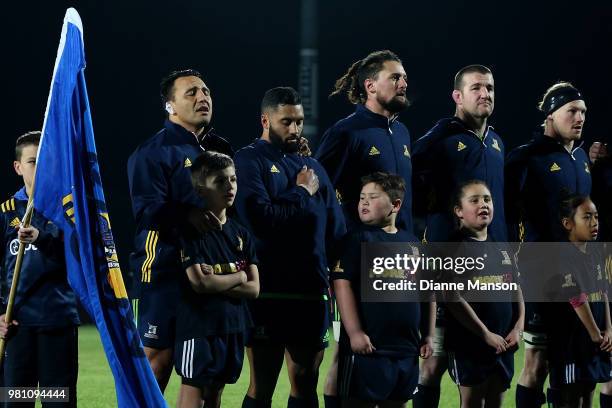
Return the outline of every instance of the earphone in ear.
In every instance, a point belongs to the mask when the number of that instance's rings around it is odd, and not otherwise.
[[[165,109],[170,115],[174,114],[174,111],[170,103],[168,102],[167,101],[165,105]]]

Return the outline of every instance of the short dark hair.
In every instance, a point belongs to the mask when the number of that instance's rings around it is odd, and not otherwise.
[[[194,76],[203,79],[201,74],[197,71],[192,69],[185,69],[173,71],[161,80],[160,87],[160,96],[163,104],[173,99],[174,89],[174,84],[176,79],[181,77]]]
[[[456,206],[461,207],[461,200],[464,195],[464,190],[468,187],[474,185],[482,185],[487,188],[490,193],[490,189],[488,185],[485,181],[477,179],[473,179],[465,181],[458,184],[454,192],[453,197],[453,203],[452,207],[454,208]]]
[[[466,74],[475,73],[479,73],[484,75],[487,74],[491,74],[492,76],[492,71],[487,67],[483,65],[476,64],[472,64],[464,67],[459,70],[456,74],[454,78],[454,90],[461,90],[463,86],[463,78]]]
[[[375,172],[361,178],[362,187],[369,183],[373,183],[377,185],[390,197],[391,201],[394,201],[398,199],[403,201],[406,188],[406,184],[403,178],[399,175],[382,172]]]
[[[302,103],[301,98],[299,94],[296,90],[291,87],[276,87],[266,91],[263,98],[261,102],[261,112],[271,109],[276,109],[280,105],[301,105]]]
[[[210,151],[205,151],[195,159],[190,168],[192,185],[197,189],[201,186],[204,179],[212,172],[223,170],[229,167],[234,167],[234,162],[230,157],[224,154]]]
[[[334,89],[330,95],[330,97],[343,92],[346,92],[349,101],[354,104],[363,103],[367,100],[367,95],[363,84],[365,80],[369,78],[376,79],[379,73],[383,68],[384,63],[388,61],[395,61],[401,64],[402,62],[396,54],[389,50],[379,50],[371,53],[364,58],[353,63],[349,68],[345,74],[336,81]]]
[[[16,141],[15,152],[15,157],[18,162],[21,158],[23,149],[27,146],[34,145],[38,146],[40,143],[41,135],[41,131],[30,131],[18,137]]]

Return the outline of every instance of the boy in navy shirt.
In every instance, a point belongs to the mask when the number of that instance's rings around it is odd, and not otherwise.
[[[177,407],[200,406],[202,399],[205,406],[220,406],[222,389],[226,383],[236,383],[241,371],[247,334],[252,323],[245,299],[255,299],[259,293],[259,280],[254,245],[249,232],[226,215],[226,211],[233,203],[237,188],[235,169],[230,157],[220,153],[206,152],[195,160],[191,167],[192,181],[196,191],[204,199],[206,206],[221,222],[223,229],[210,231],[184,242],[181,256],[183,266],[186,270],[181,283],[181,295],[177,310],[177,340],[175,344],[175,369],[182,378]]]
[[[416,392],[419,373],[418,356],[428,358],[431,354],[431,340],[428,334],[433,330],[434,316],[431,312],[428,321],[421,325],[421,305],[417,302],[390,303],[361,301],[361,279],[360,275],[361,243],[366,242],[416,242],[414,235],[395,226],[395,221],[404,197],[405,183],[400,176],[377,172],[362,179],[363,184],[358,207],[359,217],[363,225],[348,236],[339,267],[334,269],[331,275],[338,305],[341,313],[342,327],[339,346],[338,385],[339,394],[349,406],[403,406]],[[418,332],[421,326],[426,328],[423,336]]]
[[[78,368],[78,330],[79,320],[75,296],[67,281],[64,253],[63,236],[58,228],[35,211],[29,228],[19,226],[25,213],[29,196],[32,192],[38,146],[41,138],[40,132],[29,132],[18,138],[16,144],[15,172],[23,178],[25,186],[10,199],[2,203],[0,217],[2,256],[0,284],[1,288],[2,312],[0,318],[0,336],[8,339],[4,364],[4,387],[69,387],[69,401],[65,406],[76,406],[76,387]],[[5,323],[5,313],[20,240],[26,244],[20,277],[15,298],[12,322]]]

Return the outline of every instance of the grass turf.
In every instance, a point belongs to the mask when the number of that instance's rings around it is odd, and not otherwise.
[[[97,332],[93,326],[82,326],[79,331],[79,359],[78,406],[92,408],[116,407],[116,399],[113,378],[105,358]],[[245,362],[241,376],[236,384],[226,386],[223,395],[223,406],[232,408],[241,406],[242,400],[248,386],[248,363],[245,356]],[[459,407],[458,390],[446,373],[443,379],[440,407]],[[285,407],[289,393],[289,385],[285,368],[280,374],[276,392],[273,401],[273,407]],[[511,389],[506,392],[503,407],[514,407],[514,393],[518,376],[522,367],[523,359],[523,349],[521,348],[515,355],[515,374]],[[171,408],[175,406],[180,382],[180,378],[174,372],[165,393],[166,400]],[[321,408],[323,405],[322,391],[326,373],[331,362],[332,348],[326,349],[326,354],[320,370],[318,390]],[[595,394],[594,407],[599,407],[598,395]]]

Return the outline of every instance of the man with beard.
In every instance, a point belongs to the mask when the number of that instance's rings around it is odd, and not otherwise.
[[[462,183],[471,180],[482,180],[489,186],[496,214],[488,230],[492,240],[502,242],[507,240],[503,198],[504,188],[504,143],[487,122],[494,109],[494,79],[490,69],[481,65],[468,65],[455,74],[452,96],[456,106],[455,116],[441,120],[414,144],[412,159],[415,176],[414,181],[415,213],[426,218],[425,242],[447,242],[455,229],[452,213],[452,195]],[[433,356],[424,362],[421,368],[419,390],[414,400],[414,407],[438,407],[441,377],[447,368],[447,358],[444,349],[444,306],[438,306]]]
[[[334,89],[330,96],[346,93],[349,102],[356,105],[355,112],[330,127],[323,135],[315,156],[327,171],[341,202],[349,231],[362,225],[358,215],[358,205],[361,188],[361,178],[379,171],[401,176],[406,183],[405,198],[396,220],[397,228],[413,233],[412,208],[412,186],[411,142],[409,133],[405,125],[398,120],[400,112],[410,105],[406,95],[407,87],[407,76],[401,60],[396,54],[387,49],[373,52],[352,64],[344,75],[336,81]],[[337,349],[327,377],[325,388],[325,405],[329,408],[339,406],[336,387]]]
[[[397,224],[398,228],[412,233],[412,195],[411,191],[412,167],[410,157],[410,136],[405,125],[398,120],[398,114],[410,104],[406,96],[407,84],[407,76],[401,61],[397,55],[388,50],[374,52],[352,64],[345,75],[336,81],[335,88],[330,96],[346,92],[349,101],[357,106],[354,113],[339,121],[325,132],[315,155],[327,172],[340,197],[349,229],[360,224],[357,209],[361,187],[360,181],[362,177],[379,171],[399,175],[406,181],[405,200],[398,216]]]
[[[256,249],[259,260],[261,289],[259,298],[250,305],[255,327],[253,338],[247,349],[251,375],[249,388],[242,407],[269,407],[284,358],[286,358],[291,388],[288,407],[318,407],[316,390],[319,369],[327,343],[328,313],[328,268],[336,258],[333,252],[345,231],[344,219],[332,185],[325,171],[315,159],[298,155],[304,116],[300,96],[292,88],[280,87],[267,90],[261,103],[261,122],[263,129],[261,138],[236,153],[235,160],[238,182],[238,191],[235,204],[239,218],[255,237]]]
[[[506,161],[506,189],[505,194],[507,213],[508,230],[512,238],[527,242],[554,242],[565,241],[564,234],[557,219],[561,195],[570,193],[587,196],[591,193],[591,177],[588,157],[584,150],[576,143],[580,141],[585,120],[586,106],[583,95],[569,82],[560,82],[549,87],[538,107],[544,114],[543,132],[537,132],[530,142],[511,151]],[[525,361],[516,390],[516,407],[540,407],[546,401],[542,390],[548,371],[546,362],[549,357],[547,350],[547,322],[552,317],[547,317],[545,303],[526,302],[526,323],[523,337],[525,344]],[[543,268],[551,269],[551,259],[542,259],[542,254],[531,246],[522,246],[519,256],[519,266],[524,280],[543,274]],[[532,285],[524,284],[525,300],[533,299],[532,291],[539,289]],[[549,389],[548,400],[554,404],[558,390]]]
[[[130,157],[128,163],[128,173],[133,212],[137,225],[134,257],[131,265],[137,272],[139,298],[134,302],[137,324],[146,355],[162,391],[166,387],[172,368],[176,309],[179,293],[179,278],[184,273],[180,257],[180,236],[193,230],[204,231],[211,228],[220,228],[219,220],[210,212],[202,210],[203,203],[191,185],[190,165],[204,151],[209,150],[232,155],[231,146],[226,140],[216,135],[209,126],[212,114],[212,102],[210,89],[205,84],[199,72],[188,69],[173,72],[161,81],[160,90],[163,106],[169,115],[162,130],[139,146]]]

